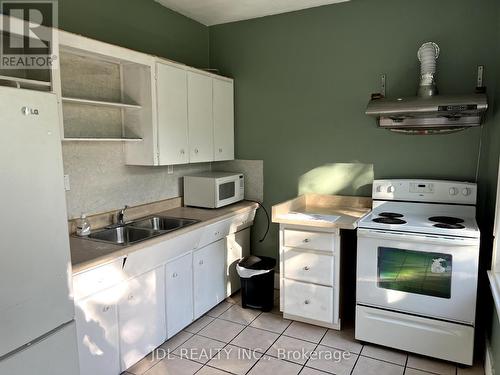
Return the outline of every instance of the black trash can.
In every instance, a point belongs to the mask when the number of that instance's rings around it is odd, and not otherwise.
[[[274,303],[274,268],[276,264],[276,260],[272,258],[260,256],[249,256],[240,260],[237,265],[237,269],[241,282],[241,296],[243,308],[256,308],[266,312],[272,310]]]

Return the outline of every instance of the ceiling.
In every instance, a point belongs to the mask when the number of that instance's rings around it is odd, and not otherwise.
[[[350,0],[154,0],[166,7],[208,26],[260,17],[288,12],[348,1]]]

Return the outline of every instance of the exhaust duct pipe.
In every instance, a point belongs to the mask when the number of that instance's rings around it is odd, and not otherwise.
[[[437,61],[440,52],[440,48],[436,43],[432,42],[427,42],[422,45],[418,51],[417,55],[419,60],[421,64],[421,78],[419,87],[417,93],[418,96],[423,97],[431,97],[437,95],[438,91],[435,80]]]

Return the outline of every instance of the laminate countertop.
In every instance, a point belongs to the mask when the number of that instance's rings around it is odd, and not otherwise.
[[[278,223],[305,226],[328,228],[351,229],[356,229],[358,221],[364,216],[371,211],[372,199],[367,197],[357,197],[333,195],[309,194],[305,194],[293,199],[279,204],[272,207],[272,221]]]
[[[122,258],[133,252],[156,244],[189,232],[200,228],[207,225],[258,208],[258,204],[250,201],[243,201],[228,206],[216,209],[205,209],[189,207],[179,207],[159,212],[151,212],[148,216],[155,215],[172,217],[185,218],[200,220],[200,222],[141,242],[127,246],[101,242],[86,239],[70,235],[70,244],[72,267],[73,274],[79,273],[86,270],[108,263],[117,259]]]

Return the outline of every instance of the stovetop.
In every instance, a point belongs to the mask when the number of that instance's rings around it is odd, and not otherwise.
[[[375,201],[373,211],[360,220],[357,227],[370,229],[439,235],[478,238],[480,234],[475,218],[475,207],[471,206],[444,204],[418,203],[409,202]]]

